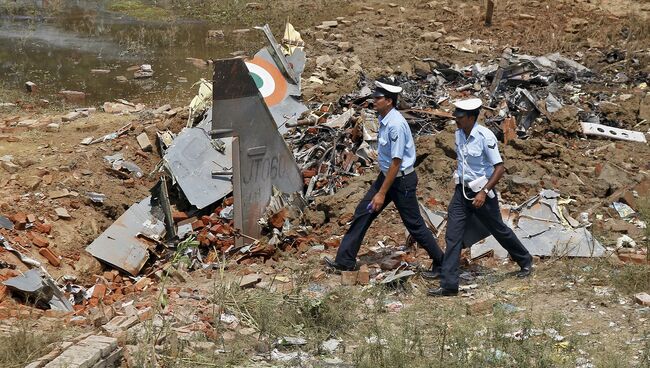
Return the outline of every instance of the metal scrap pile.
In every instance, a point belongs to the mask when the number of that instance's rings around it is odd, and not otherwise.
[[[586,67],[557,53],[537,57],[516,53],[506,48],[499,61],[491,61],[486,65],[479,63],[463,67],[445,65],[430,59],[422,60],[430,66],[430,73],[418,68],[413,76],[402,75],[393,76],[394,82],[403,88],[399,103],[400,110],[409,123],[414,135],[435,134],[451,122],[452,100],[470,95],[479,96],[484,102],[483,121],[500,139],[506,142],[515,138],[528,138],[537,129],[565,135],[598,135],[610,138],[645,142],[644,133],[625,130],[625,122],[611,118],[603,111],[612,102],[604,101],[605,96],[592,96],[581,90],[583,83],[605,83]],[[355,92],[342,96],[336,109],[329,105],[313,104],[284,136],[304,174],[307,198],[333,193],[351,177],[363,172],[365,168],[372,167],[376,156],[376,137],[378,121],[371,107],[372,81],[362,73]],[[643,82],[639,88],[648,88]],[[566,108],[567,114],[560,114]]]

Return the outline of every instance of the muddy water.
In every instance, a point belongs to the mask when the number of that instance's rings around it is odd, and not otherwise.
[[[210,69],[197,67],[186,61],[186,57],[203,59],[229,57],[230,53],[241,50],[252,54],[265,43],[262,32],[254,30],[242,35],[233,34],[232,30],[252,26],[239,24],[222,24],[216,27],[200,21],[178,19],[164,22],[153,20],[144,21],[106,10],[105,1],[67,1],[65,6],[53,15],[13,15],[0,18],[0,80],[5,88],[24,90],[24,83],[30,80],[39,86],[39,95],[44,98],[55,99],[56,93],[62,89],[82,91],[88,94],[85,104],[95,104],[122,98],[132,101],[151,103],[165,101],[187,100],[195,91],[190,86],[201,78],[211,79]],[[153,78],[134,80],[133,72],[128,68],[149,63],[155,72]],[[211,29],[223,29],[226,36],[220,39],[209,39],[207,31]],[[91,69],[106,69],[111,71],[106,74],[92,73]],[[118,82],[117,76],[127,77],[127,82]]]

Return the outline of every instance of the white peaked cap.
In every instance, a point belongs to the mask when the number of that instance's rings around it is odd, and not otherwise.
[[[469,111],[475,110],[481,107],[482,103],[481,99],[477,98],[468,98],[470,99],[457,100],[453,102],[453,105],[458,109]]]
[[[377,88],[381,88],[391,93],[399,94],[403,90],[401,87],[388,84],[377,81],[375,81],[375,85]]]

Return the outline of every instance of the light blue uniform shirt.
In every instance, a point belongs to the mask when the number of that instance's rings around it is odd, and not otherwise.
[[[495,136],[490,130],[485,127],[475,123],[468,138],[462,129],[457,129],[455,133],[456,151],[458,158],[457,178],[462,178],[465,184],[483,176],[489,179],[494,171],[494,165],[503,162],[498,149],[497,140]]]
[[[392,158],[398,158],[402,160],[400,170],[403,171],[414,166],[416,155],[415,146],[408,123],[400,113],[394,108],[384,117],[379,119],[380,124],[378,134],[378,160],[380,169],[385,175],[391,164]]]

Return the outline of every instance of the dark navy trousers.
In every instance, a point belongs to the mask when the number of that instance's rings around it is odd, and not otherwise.
[[[363,239],[368,229],[372,223],[388,204],[394,202],[396,207],[405,226],[411,235],[427,252],[433,261],[435,267],[442,264],[443,254],[432,233],[426,226],[420,212],[416,191],[418,180],[416,173],[412,173],[396,178],[385,196],[385,201],[383,206],[379,211],[370,213],[367,208],[375,194],[380,190],[385,178],[384,173],[380,174],[356,208],[353,220],[338,249],[336,260],[338,264],[348,267],[354,267],[356,263],[356,257],[358,253]]]
[[[446,248],[441,273],[441,287],[453,290],[457,290],[459,286],[459,268],[460,256],[463,245],[463,239],[469,217],[475,214],[478,219],[490,232],[502,247],[507,250],[513,260],[521,267],[529,265],[532,261],[532,257],[511,229],[503,222],[497,197],[491,198],[487,197],[483,207],[475,208],[470,200],[464,198],[461,185],[457,185],[448,209],[446,237]],[[473,198],[475,193],[466,187],[465,192],[469,198]]]

